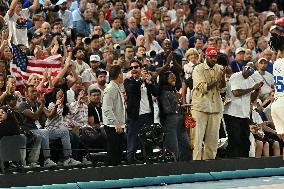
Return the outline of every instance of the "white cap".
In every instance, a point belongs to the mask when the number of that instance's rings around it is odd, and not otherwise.
[[[67,2],[67,0],[59,0],[56,4],[56,5],[60,5],[64,3],[65,2]]]
[[[99,56],[97,55],[91,55],[90,58],[90,62],[95,61],[96,62],[100,62],[101,61]]]
[[[266,15],[266,19],[267,18],[271,16],[275,16],[275,13],[271,11],[268,11]]]
[[[263,60],[265,60],[267,63],[267,59],[263,57],[261,58],[259,58],[257,62],[258,63],[259,63]]]
[[[235,54],[237,54],[241,52],[245,52],[245,48],[241,47],[238,47],[235,52]]]

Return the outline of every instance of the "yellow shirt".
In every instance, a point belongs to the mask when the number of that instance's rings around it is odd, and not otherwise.
[[[209,90],[207,90],[207,85],[210,83],[218,80],[218,75],[222,68],[222,66],[216,64],[213,68],[209,67],[206,62],[203,63],[198,65],[194,68],[192,77],[193,81],[192,100],[192,109],[197,111],[209,113],[218,113],[222,112],[224,107],[223,104],[220,94],[221,93],[226,91],[226,87],[225,87],[221,89],[216,86],[213,88]]]

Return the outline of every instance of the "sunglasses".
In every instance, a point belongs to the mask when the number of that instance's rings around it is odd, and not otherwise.
[[[245,65],[245,69],[249,72],[253,74],[255,71],[252,67],[246,66]]]
[[[136,69],[140,68],[140,66],[130,66],[131,71],[133,68]]]

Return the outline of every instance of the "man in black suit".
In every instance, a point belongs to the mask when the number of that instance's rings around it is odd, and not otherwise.
[[[146,124],[152,124],[154,119],[153,106],[152,96],[156,96],[156,89],[151,80],[151,76],[148,71],[143,68],[141,63],[137,60],[132,60],[130,65],[131,71],[131,77],[124,80],[124,85],[127,97],[127,114],[128,122],[127,120],[128,125],[127,130],[127,159],[129,164],[133,164],[138,163],[135,158],[135,154],[137,149],[138,141],[138,133],[141,128]]]

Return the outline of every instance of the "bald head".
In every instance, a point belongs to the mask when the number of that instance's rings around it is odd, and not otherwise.
[[[134,17],[130,17],[129,19],[128,17],[127,24],[128,22],[128,27],[131,29],[136,29],[136,19]]]

